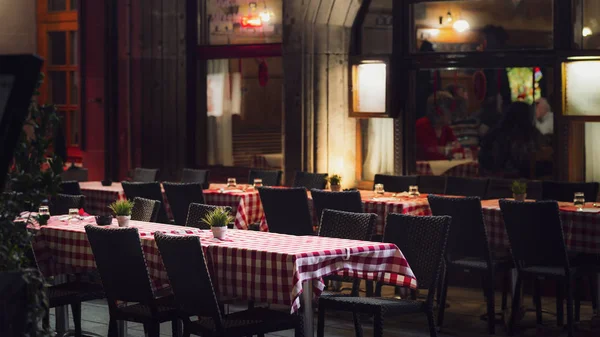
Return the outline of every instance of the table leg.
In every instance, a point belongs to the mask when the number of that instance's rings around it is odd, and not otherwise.
[[[69,305],[57,307],[55,309],[55,329],[58,335],[61,335],[67,332],[69,327]],[[66,275],[61,275],[56,277],[55,278],[55,284],[59,284],[64,283],[68,280]]]
[[[312,280],[302,282],[303,289],[303,293],[304,319],[304,337],[314,337],[313,316],[313,297]]]
[[[600,315],[600,273],[597,273],[596,281],[596,285],[597,289],[596,296],[597,305],[596,312],[593,314],[597,315]]]
[[[117,325],[118,327],[118,336],[121,337],[127,337],[127,321],[118,321]]]

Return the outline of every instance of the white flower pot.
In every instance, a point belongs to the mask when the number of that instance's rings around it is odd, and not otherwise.
[[[213,236],[218,239],[225,239],[227,230],[227,226],[222,226],[224,227],[211,227],[212,233],[213,231]]]
[[[335,191],[336,192],[341,191],[341,185],[331,185],[330,187],[331,191]]]
[[[527,196],[526,192],[525,194],[514,194],[513,192],[513,197],[515,201],[525,201],[527,197]]]
[[[116,219],[117,217],[118,226],[121,227],[128,227],[131,217],[132,216],[117,216]]]

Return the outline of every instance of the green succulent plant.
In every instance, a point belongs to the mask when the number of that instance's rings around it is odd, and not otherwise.
[[[523,181],[514,180],[512,184],[511,189],[514,195],[521,195],[526,194],[527,188],[527,183]]]
[[[342,180],[341,176],[337,174],[334,174],[328,178],[329,183],[332,185],[340,185]]]
[[[130,216],[132,212],[133,204],[134,203],[128,200],[117,200],[108,206],[111,211],[117,216]]]
[[[226,209],[221,207],[218,207],[207,214],[201,221],[212,227],[226,227],[230,223],[234,221],[234,219]]]

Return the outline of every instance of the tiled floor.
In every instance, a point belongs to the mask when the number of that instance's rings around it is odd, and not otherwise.
[[[439,336],[459,336],[463,337],[478,336],[487,336],[487,323],[479,319],[485,312],[485,304],[481,290],[450,287],[448,294],[448,303],[450,307],[446,310],[445,321]],[[518,335],[525,336],[557,336],[562,330],[556,328],[555,317],[555,298],[543,298],[544,318],[545,327],[538,329],[535,324],[535,312],[528,312],[520,324],[522,328]],[[385,322],[385,336],[401,336],[414,337],[429,336],[425,315],[409,315],[389,318]],[[95,301],[82,304],[83,330],[101,336],[106,336],[108,329],[108,309],[105,301]],[[354,330],[351,315],[333,312],[327,315],[326,321],[325,335],[329,337],[347,337],[354,336]],[[128,336],[133,337],[144,336],[143,328],[140,324],[128,323]],[[591,303],[582,301],[582,320],[589,320],[592,314]],[[371,321],[367,316],[363,320],[363,325],[365,336],[372,336]],[[171,336],[171,331],[170,323],[163,323],[161,327],[161,336]],[[499,322],[496,327],[496,335],[507,336],[503,323]],[[294,336],[293,331],[284,331],[267,336]],[[526,296],[524,303],[528,308],[532,307],[531,297]],[[243,309],[242,305],[229,308],[232,312]],[[391,288],[383,295],[391,295]],[[54,315],[52,311],[51,321],[54,325]],[[500,294],[497,294],[497,304],[500,300]],[[564,330],[561,335],[567,336]]]

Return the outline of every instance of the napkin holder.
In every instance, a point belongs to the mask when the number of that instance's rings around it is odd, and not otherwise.
[[[97,225],[101,226],[105,226],[113,224],[112,223],[113,217],[111,216],[103,215],[99,215],[95,217]]]
[[[110,179],[106,179],[101,181],[102,186],[110,186],[112,185],[112,181]]]

